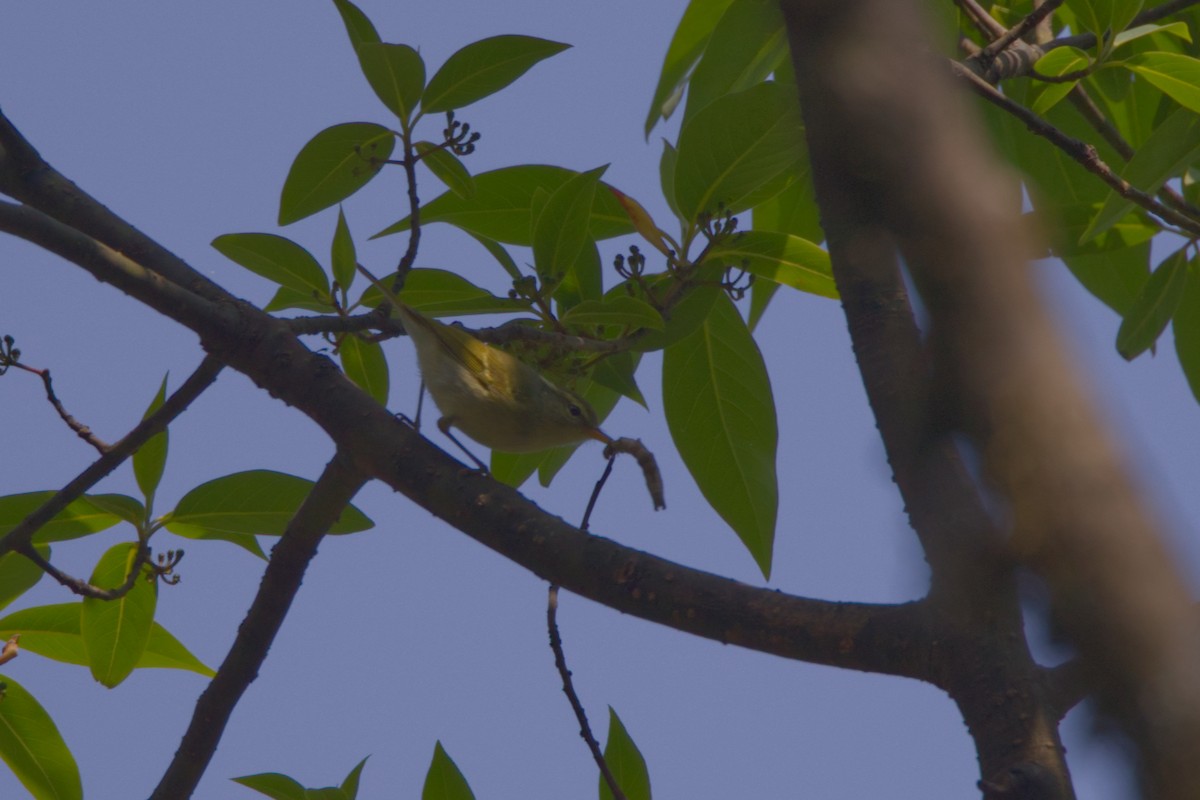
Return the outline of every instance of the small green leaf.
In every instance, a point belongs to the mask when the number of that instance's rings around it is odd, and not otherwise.
[[[418,51],[406,45],[375,42],[362,42],[355,47],[363,73],[378,97],[388,109],[407,125],[424,89],[425,65]]]
[[[0,610],[8,605],[38,583],[44,573],[34,562],[17,552],[10,552],[0,557]],[[49,560],[51,548],[41,544],[36,549],[44,559]]]
[[[359,788],[361,774],[369,757],[363,758],[350,772],[343,781],[340,787],[349,800],[356,800],[357,795]]]
[[[260,773],[257,774],[232,778],[232,781],[254,790],[274,800],[307,800],[306,789],[291,777],[278,773]]]
[[[766,79],[789,56],[783,17],[776,0],[735,0],[719,19],[696,67],[689,79],[687,103],[683,119],[685,125],[699,110],[723,95],[746,90]]]
[[[1066,256],[1062,258],[1074,276],[1085,288],[1123,317],[1128,313],[1149,275],[1151,245],[1148,241],[1134,246],[1095,253]]]
[[[423,164],[459,198],[470,200],[475,192],[474,180],[466,168],[458,158],[447,149],[426,141],[418,141],[415,146]]]
[[[367,341],[349,333],[342,339],[339,349],[339,356],[346,375],[357,385],[364,390],[381,405],[386,406],[389,390],[389,376],[387,363],[380,342]]]
[[[644,758],[614,709],[610,705],[609,710],[610,717],[609,730],[604,752],[604,760],[622,792],[628,800],[651,800],[652,796],[647,766]],[[602,774],[599,780],[599,795],[602,800],[611,800],[614,796]]]
[[[169,442],[169,431],[165,429],[152,437],[136,451],[132,457],[132,464],[137,484],[145,499],[146,507],[152,507],[154,496],[164,471]],[[143,416],[143,420],[158,410],[166,399],[167,376],[164,376],[158,392]]]
[[[661,332],[652,331],[635,342],[635,349],[641,352],[649,352],[663,349],[695,332],[706,320],[717,298],[723,291],[715,285],[705,283],[691,287],[676,306],[671,309],[665,321],[665,329]]]
[[[675,183],[674,179],[677,160],[677,151],[670,141],[663,138],[663,150],[660,160],[659,169],[661,189],[665,200],[678,218],[682,219],[675,197]]]
[[[1200,113],[1200,60],[1183,54],[1166,52],[1150,52],[1137,55],[1124,62],[1127,67],[1161,90],[1180,104],[1194,112]]]
[[[37,532],[33,538],[34,543],[47,543],[78,538],[107,529],[122,521],[120,516],[93,504],[88,497],[84,496],[75,500],[55,516]],[[0,536],[6,535],[28,516],[57,494],[51,490],[17,494],[0,497]]]
[[[1052,50],[1038,60],[1033,67],[1039,74],[1052,77],[1057,77],[1087,69],[1092,63],[1087,54],[1075,47],[1063,46]],[[1052,83],[1038,83],[1039,90],[1032,104],[1032,109],[1035,113],[1044,114],[1065,97],[1076,86],[1077,80]]]
[[[766,368],[759,350],[732,302],[722,293],[699,330],[665,349],[662,374],[664,411],[677,450],[708,502],[737,533],[765,575],[769,578],[779,494],[775,465],[778,436],[775,406]]]
[[[401,291],[398,296],[403,302],[427,315],[436,317],[525,311],[529,309],[529,302],[498,297],[454,273],[445,270],[417,268],[410,272]],[[364,292],[361,303],[373,308],[382,302],[382,295],[374,286]]]
[[[740,267],[761,278],[824,297],[837,298],[838,294],[833,278],[830,258],[827,252],[812,242],[792,234],[753,230],[736,235],[714,247],[709,257],[730,266]]]
[[[268,470],[252,470],[232,474],[206,482],[187,493],[179,502],[175,509],[164,517],[165,527],[173,533],[192,538],[213,538],[218,534],[243,535],[281,535],[313,487],[313,482],[299,477]],[[344,534],[361,531],[373,526],[373,522],[354,506],[349,503],[327,533]]]
[[[723,96],[696,113],[680,132],[675,175],[675,198],[685,219],[696,222],[702,214],[723,211],[737,213],[776,194],[795,178],[803,157],[801,142],[803,129],[796,99],[778,84],[767,82],[742,92]]]
[[[599,362],[593,371],[591,377],[594,382],[627,397],[648,409],[645,399],[636,382],[635,375],[636,367],[640,360],[640,354],[626,352],[612,355]]]
[[[237,233],[218,236],[212,242],[212,246],[234,262],[257,274],[293,291],[323,300],[330,298],[328,279],[315,257],[300,245],[282,236],[262,233]]]
[[[393,133],[385,127],[372,123],[346,123],[329,127],[315,135],[299,152],[290,169],[282,190],[278,223],[282,226],[292,223],[338,203],[356,192],[380,171],[393,152],[395,141]]]
[[[1152,346],[1175,314],[1182,298],[1188,278],[1188,273],[1185,248],[1181,248],[1162,262],[1149,278],[1123,320],[1117,335],[1117,349],[1124,359],[1131,360]]]
[[[355,245],[343,212],[340,208],[331,247],[331,262],[333,277],[343,293],[349,290],[357,273],[357,258]]]
[[[627,213],[636,231],[659,252],[668,257],[673,253],[663,233],[646,210],[636,199],[614,188],[611,190]]]
[[[364,43],[380,43],[380,37],[371,21],[360,9],[348,0],[334,0],[335,5],[344,22],[351,44],[356,47]]]
[[[322,313],[332,313],[335,309],[331,299],[319,299],[310,292],[300,292],[288,287],[280,287],[272,298],[264,307],[265,311],[271,312],[289,309],[302,309]]]
[[[670,43],[644,125],[644,133],[647,138],[656,123],[669,117],[678,103],[688,78],[704,50],[716,25],[733,0],[693,0],[688,5]]]
[[[560,315],[585,300],[599,299],[603,293],[603,269],[597,243],[589,237],[585,241],[579,254],[565,273],[557,273],[553,279],[558,281],[552,295]]]
[[[0,620],[0,638],[5,639],[15,633],[20,633],[22,649],[58,661],[82,666],[88,664],[88,657],[81,633],[81,601],[22,609]],[[213,670],[202,663],[162,626],[155,622],[151,627],[149,638],[137,665],[138,669],[149,668],[180,669],[211,677],[215,674]]]
[[[633,328],[648,328],[654,330],[664,330],[665,324],[660,313],[646,302],[627,295],[613,295],[600,300],[590,300],[582,302],[563,315],[560,320],[563,324],[572,326],[605,325],[627,326]]]
[[[748,326],[751,332],[755,331],[757,325],[761,320],[770,302],[780,287],[780,284],[768,281],[755,282],[751,289],[751,300],[747,318]]]
[[[1200,267],[1194,262],[1189,265],[1185,289],[1175,314],[1172,325],[1176,354],[1189,385],[1196,399],[1200,402]]]
[[[542,275],[554,275],[564,273],[573,266],[588,236],[588,222],[595,195],[595,189],[600,177],[608,169],[606,165],[592,170],[574,175],[552,193],[534,224],[533,247],[534,260],[537,271]]]
[[[432,77],[426,89],[422,106],[423,112],[430,113],[462,108],[492,94],[509,85],[540,61],[567,49],[570,45],[529,36],[517,35],[502,35],[484,39],[467,45],[452,55]]]
[[[157,600],[157,583],[139,576],[128,593],[115,600],[107,601],[89,597],[84,599],[80,620],[80,630],[93,677],[104,686],[112,688],[121,683],[133,670],[141,659],[149,639]],[[113,546],[101,557],[90,578],[92,585],[108,589],[118,588],[132,571],[139,545],[124,543]]]
[[[142,525],[147,517],[146,508],[139,500],[125,495],[115,494],[88,495],[89,502],[98,509],[115,514],[123,520],[137,526]]]
[[[465,778],[455,763],[445,751],[440,741],[435,744],[433,757],[425,779],[421,800],[474,800],[474,796]]]
[[[543,165],[519,165],[474,175],[476,192],[467,200],[449,191],[421,207],[421,223],[445,222],[477,235],[504,243],[522,246],[532,246],[532,205],[534,194],[540,189],[551,194],[579,173],[559,167]],[[590,234],[594,239],[601,240],[632,232],[632,226],[625,212],[609,191],[599,191],[595,193],[589,225]],[[406,217],[371,237],[376,238],[409,230],[410,219]]]
[[[0,675],[0,680],[5,686],[3,697],[0,701],[0,755],[34,800],[82,800],[83,792],[78,768],[70,751],[50,716],[31,694],[12,678]]]
[[[1200,155],[1200,116],[1186,109],[1177,109],[1158,125],[1122,171],[1122,177],[1133,186],[1151,194],[1155,193],[1170,178],[1179,174]],[[1086,243],[1104,232],[1134,208],[1134,203],[1111,190],[1103,206],[1079,239]]]
[[[1127,29],[1118,34],[1114,40],[1114,49],[1118,48],[1140,38],[1158,33],[1174,36],[1191,43],[1192,39],[1186,23],[1180,21],[1164,25],[1146,24]]]
[[[496,260],[513,280],[518,280],[523,277],[521,271],[512,257],[499,242],[477,234],[469,233],[472,237],[482,245]]]

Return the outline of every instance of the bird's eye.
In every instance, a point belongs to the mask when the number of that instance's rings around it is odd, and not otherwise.
[[[572,404],[568,406],[570,414],[575,417],[581,417],[582,413],[581,409],[576,405]]]

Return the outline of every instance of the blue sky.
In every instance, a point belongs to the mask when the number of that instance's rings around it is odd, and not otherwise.
[[[369,753],[360,798],[416,797],[438,738],[482,798],[594,797],[597,777],[558,684],[544,629],[545,585],[379,485],[367,487],[355,501],[378,525],[367,533],[326,541],[267,663],[237,711],[196,798],[256,797],[227,778],[262,771],[285,772],[311,786],[333,784]],[[215,235],[239,231],[281,232],[325,255],[337,212],[328,211],[280,231],[275,227],[279,189],[295,152],[318,130],[341,121],[389,121],[358,69],[332,2],[222,2],[200,4],[88,3],[10,4],[0,25],[0,107],[53,164],[101,201],[238,295],[265,304],[272,287],[210,249]],[[978,779],[972,744],[951,702],[936,689],[912,681],[813,667],[700,640],[564,595],[559,622],[580,695],[603,738],[607,705],[614,706],[646,756],[656,797],[962,798]],[[487,35],[522,33],[574,44],[501,93],[459,114],[484,136],[466,165],[475,172],[518,163],[551,163],[582,170],[611,162],[605,179],[668,219],[656,179],[662,127],[645,142],[641,126],[662,58],[684,3],[461,2],[439,6],[362,1],[384,38],[418,47],[431,71],[458,47]],[[893,602],[920,597],[926,576],[869,416],[837,302],[783,291],[758,330],[780,417],[780,517],[771,587],[825,599]],[[59,395],[73,413],[111,441],[135,424],[167,371],[175,387],[201,358],[194,335],[22,241],[0,238],[0,332],[15,335],[28,363],[52,368]],[[1038,267],[1079,360],[1177,546],[1181,568],[1196,580],[1200,417],[1165,336],[1156,355],[1123,364],[1112,346],[1119,319],[1076,286],[1057,262]],[[144,670],[109,692],[85,671],[27,653],[4,667],[48,707],[79,761],[88,798],[145,797],[171,757],[205,681],[190,673]],[[639,376],[650,411],[623,401],[606,430],[644,439],[663,465],[669,509],[653,514],[632,461],[620,463],[593,520],[592,530],[665,557],[757,584],[762,580],[748,553],[702,499],[674,453],[661,412],[658,356],[649,356]],[[269,468],[315,478],[332,451],[316,426],[229,371],[173,428],[161,511],[197,483],[242,469]],[[262,563],[229,545],[188,543],[181,585],[160,592],[159,619],[210,666],[220,663],[257,585]],[[58,487],[89,463],[93,453],[62,426],[29,376],[9,374],[0,383],[0,494]],[[366,236],[403,215],[403,184],[385,175],[345,207],[363,262],[381,272],[398,259],[402,236],[367,244]],[[1066,728],[1079,796],[1110,800],[1130,796],[1113,748],[1090,738],[1088,716],[1076,710]],[[429,226],[416,265],[457,270],[499,292],[506,277],[477,244],[446,226]],[[530,495],[552,512],[576,521],[602,465],[598,444],[582,450],[551,488],[529,487]],[[393,411],[412,411],[417,375],[408,341],[389,344]],[[63,567],[86,575],[100,552],[130,532],[117,531],[55,549]],[[68,592],[44,582],[19,605],[70,601]],[[128,467],[100,488],[137,494]],[[0,798],[24,796],[14,777],[0,770]],[[420,196],[431,200],[442,188],[426,174]],[[628,244],[602,243],[605,264]],[[1037,610],[1041,595],[1030,581],[1030,607]]]

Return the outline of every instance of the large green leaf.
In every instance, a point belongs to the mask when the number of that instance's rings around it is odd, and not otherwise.
[[[1122,171],[1122,177],[1131,185],[1151,194],[1156,193],[1166,180],[1181,173],[1185,167],[1200,158],[1200,116],[1186,109],[1178,109],[1158,126]],[[1080,238],[1084,243],[1102,233],[1127,214],[1135,205],[1112,190],[1102,207]]]
[[[778,439],[775,405],[764,361],[740,314],[726,295],[719,296],[700,329],[665,350],[663,365],[663,399],[665,416],[677,450],[708,502],[737,533],[765,575],[769,578],[778,502],[778,488],[775,462]]]
[[[684,86],[690,73],[703,52],[716,24],[733,0],[691,0],[669,45],[644,125],[644,133],[647,138],[657,121],[669,117],[681,98]]]
[[[1148,241],[1133,246],[1101,252],[1064,256],[1063,259],[1072,273],[1086,289],[1123,317],[1128,313],[1149,275],[1151,246]]]
[[[81,633],[81,601],[22,609],[0,619],[0,639],[6,639],[15,633],[22,634],[21,649],[58,661],[83,666],[88,664],[88,655]],[[162,626],[154,622],[144,650],[136,666],[140,669],[147,668],[179,669],[194,672],[207,677],[214,675],[214,671],[202,663]]]
[[[652,796],[647,766],[643,756],[614,709],[609,706],[609,730],[604,752],[604,760],[625,797],[629,800],[651,800]],[[603,800],[613,800],[614,796],[602,774],[599,779],[599,797]]]
[[[70,751],[50,716],[31,694],[12,678],[0,674],[0,683],[6,684],[0,704],[0,756],[10,768],[34,800],[82,800],[83,792],[78,768]]]
[[[44,573],[34,562],[17,552],[10,552],[0,557],[0,609],[4,608],[39,582]],[[50,548],[41,544],[37,549],[42,558],[50,560]]]
[[[122,521],[122,517],[112,511],[96,506],[85,496],[75,500],[55,516],[37,532],[33,539],[34,543],[46,543],[74,539],[107,529]],[[6,535],[29,515],[57,494],[52,491],[39,491],[0,497],[0,536]]]
[[[335,5],[342,18],[352,45],[356,47],[364,43],[380,43],[380,37],[371,21],[358,7],[348,0],[334,0]]]
[[[695,221],[704,213],[715,214],[722,210],[736,214],[776,194],[795,178],[804,154],[801,144],[803,128],[795,96],[776,83],[763,83],[745,91],[723,96],[696,113],[680,132],[675,173],[675,198],[681,213],[688,220]]]
[[[211,242],[212,246],[224,255],[245,268],[284,287],[321,302],[329,302],[330,290],[327,276],[315,257],[300,245],[282,236],[263,233],[236,233],[218,236]]]
[[[410,272],[398,296],[403,302],[429,316],[437,317],[528,311],[530,302],[496,296],[455,273],[437,269],[416,268]],[[361,303],[371,307],[379,306],[383,299],[382,293],[373,286],[364,293]],[[385,282],[391,278],[384,277]]]
[[[720,18],[688,83],[688,97],[683,119],[685,124],[695,113],[720,96],[748,89],[767,78],[788,56],[788,51],[783,19],[777,0],[736,0]]]
[[[519,165],[474,175],[475,193],[468,199],[451,192],[446,192],[423,206],[420,211],[422,224],[445,222],[487,239],[522,246],[532,246],[532,208],[534,195],[540,190],[551,194],[579,173],[559,167],[544,165]],[[589,226],[592,238],[600,240],[632,232],[632,226],[627,215],[610,191],[596,191]],[[371,237],[376,238],[409,230],[410,218],[406,217]]]
[[[339,356],[346,375],[380,404],[386,407],[389,390],[389,374],[386,360],[380,342],[366,341],[354,335],[347,335],[342,339],[339,349]]]
[[[435,745],[435,750],[424,783],[421,800],[474,800],[474,795],[462,773],[438,740]]]
[[[1188,273],[1185,247],[1165,259],[1151,275],[1125,316],[1117,336],[1117,350],[1125,359],[1132,360],[1154,344],[1176,312],[1183,295]]]
[[[141,659],[149,640],[157,599],[157,582],[139,576],[129,591],[120,598],[109,601],[89,597],[84,599],[80,619],[80,630],[93,677],[104,686],[112,688],[121,683],[135,668]],[[124,582],[134,566],[138,544],[121,543],[112,547],[100,558],[89,580],[93,585],[108,589],[117,588]]]
[[[534,223],[533,248],[535,266],[539,274],[546,276],[564,274],[573,267],[588,237],[588,221],[596,193],[595,189],[600,177],[608,169],[607,165],[574,175],[550,195]]]
[[[394,134],[383,126],[372,123],[344,123],[327,128],[314,136],[299,152],[290,169],[281,192],[279,224],[286,225],[304,218],[344,200],[370,181],[382,168],[391,155],[395,146]]]
[[[824,297],[837,298],[838,294],[834,283],[829,254],[817,245],[798,236],[770,231],[748,231],[729,238],[710,250],[710,257],[729,266],[739,266],[761,278]]]
[[[202,484],[184,495],[174,510],[164,517],[165,527],[174,533],[192,538],[219,538],[221,534],[237,536],[281,535],[313,487],[313,482],[299,477],[268,470],[253,470],[231,474]],[[327,533],[344,534],[361,531],[373,526],[373,522],[354,506],[349,503]]]
[[[1052,50],[1038,60],[1034,67],[1038,74],[1055,77],[1078,72],[1085,69],[1091,64],[1091,60],[1086,53],[1076,48],[1064,46]],[[1078,81],[1059,81],[1039,83],[1039,89],[1032,104],[1032,110],[1038,114],[1043,114],[1069,94]]]
[[[462,108],[492,94],[509,85],[540,61],[568,49],[570,45],[524,35],[502,35],[488,38],[469,44],[454,53],[430,79],[424,95],[422,110],[428,113]]]
[[[1172,323],[1176,354],[1189,385],[1196,399],[1200,402],[1200,270],[1194,261],[1188,267],[1187,283]]]
[[[388,109],[407,125],[424,89],[425,65],[419,53],[407,45],[376,42],[362,42],[355,47],[363,73],[378,97]]]
[[[169,442],[169,432],[165,428],[162,432],[152,437],[135,452],[132,458],[132,465],[137,483],[146,501],[147,507],[152,507],[154,496],[164,471]],[[160,408],[166,398],[167,376],[164,376],[159,389],[143,416],[144,420]]]
[[[252,775],[237,777],[230,779],[234,782],[256,791],[274,800],[310,800],[308,793],[304,786],[291,777],[278,773],[260,773]]]
[[[1200,114],[1200,60],[1184,54],[1165,52],[1149,52],[1135,56],[1125,62],[1126,66],[1171,97],[1184,107]]]
[[[606,325],[663,330],[665,325],[662,315],[654,308],[646,302],[627,295],[613,294],[601,300],[591,300],[585,301],[574,307],[560,318],[561,324],[577,326]]]

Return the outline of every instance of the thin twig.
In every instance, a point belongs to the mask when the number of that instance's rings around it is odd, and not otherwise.
[[[572,675],[567,666],[556,620],[558,601],[558,586],[551,584],[549,588],[547,612],[547,620],[550,642],[555,658],[555,663],[563,683],[563,690],[568,699],[580,726],[580,734],[586,743],[599,769],[615,800],[627,800],[625,796],[608,766],[598,743],[591,729],[584,709],[573,686]]]
[[[1015,41],[1022,38],[1058,7],[1062,4],[1064,0],[1046,0],[1018,23],[983,49],[981,56],[989,61]]]
[[[112,446],[98,459],[0,539],[0,555],[15,550],[28,548],[36,532],[51,519],[115,469],[151,438],[162,431],[198,397],[215,379],[223,367],[222,363],[212,356],[206,356],[189,378],[153,413],[144,419],[123,438]]]
[[[582,531],[587,531],[590,523],[590,517],[603,487],[612,473],[616,454],[615,452],[608,453],[607,447],[605,453],[607,460],[606,466],[600,478],[595,485],[588,502],[581,522],[579,528]]]
[[[17,362],[11,365],[26,372],[37,375],[43,382],[47,398],[65,424],[81,439],[96,449],[99,454],[103,455],[108,452],[111,446],[104,442],[94,435],[90,427],[78,421],[66,409],[54,391],[49,368],[39,369]]]
[[[41,556],[31,544],[19,548],[18,552],[27,558],[62,585],[66,587],[76,594],[84,597],[109,601],[120,599],[131,591],[139,578],[143,576],[142,567],[151,562],[151,551],[148,545],[140,543],[132,566],[123,583],[116,587],[109,589],[102,588],[63,572]]]

